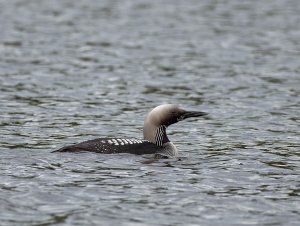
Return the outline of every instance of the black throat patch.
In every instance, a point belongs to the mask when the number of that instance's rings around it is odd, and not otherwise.
[[[155,143],[157,146],[161,146],[165,143],[170,141],[169,140],[166,133],[166,128],[168,128],[164,125],[162,125],[158,127],[156,131],[155,138]]]

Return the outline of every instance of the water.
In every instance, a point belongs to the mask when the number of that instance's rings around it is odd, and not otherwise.
[[[90,0],[79,2],[68,0],[42,1],[0,0],[0,7],[0,115],[0,156],[0,219],[1,225],[224,225],[298,225],[300,221],[300,129],[299,124],[300,88],[300,5],[298,0],[246,1],[109,1]],[[142,138],[142,124],[147,111],[162,103],[177,103],[188,109],[206,111],[210,116],[205,119],[193,119],[171,126],[168,130],[170,139],[175,143],[183,157],[180,161],[169,159],[146,164],[146,157],[127,154],[115,155],[103,155],[92,153],[51,153],[51,151],[68,144],[98,137],[114,136]]]

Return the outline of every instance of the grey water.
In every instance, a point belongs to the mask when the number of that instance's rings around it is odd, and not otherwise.
[[[231,0],[167,0],[83,1],[61,0],[42,1],[26,0],[0,0],[0,219],[0,225],[207,225],[299,225],[300,215],[300,2],[296,0],[249,1]],[[204,111],[210,114],[207,118],[191,119],[168,127],[169,137],[180,151],[181,159],[169,159],[147,162],[149,156],[138,156],[127,154],[104,155],[93,153],[50,153],[65,145],[100,137],[142,138],[143,120],[149,110],[162,103],[176,103],[187,109]]]

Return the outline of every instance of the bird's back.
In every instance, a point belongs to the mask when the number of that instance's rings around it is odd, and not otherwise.
[[[156,145],[146,140],[133,139],[109,138],[97,138],[99,139],[90,140],[76,144],[72,145],[66,146],[53,152],[80,152],[85,151],[101,153],[105,154],[120,153],[143,154],[154,154],[163,151],[163,148]]]

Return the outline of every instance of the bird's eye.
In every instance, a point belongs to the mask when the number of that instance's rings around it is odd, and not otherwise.
[[[177,121],[182,121],[184,118],[184,116],[179,116],[177,119]]]

